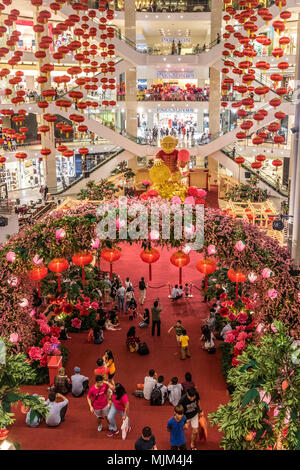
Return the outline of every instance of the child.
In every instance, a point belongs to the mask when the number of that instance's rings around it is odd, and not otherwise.
[[[189,338],[185,329],[183,329],[182,332],[182,334],[179,339],[181,347],[181,359],[183,360],[187,358],[185,357],[192,357],[190,356],[189,347]]]
[[[168,335],[174,328],[176,332],[176,337],[178,345],[180,346],[180,338],[183,333],[183,331],[185,331],[183,326],[181,320],[177,320],[176,325],[172,326],[168,331]]]
[[[189,296],[190,289],[189,288],[188,283],[186,283],[184,289],[185,297],[188,298]]]
[[[173,406],[177,406],[182,394],[183,389],[181,384],[178,384],[178,377],[173,377],[167,387],[169,396],[169,401]]]
[[[168,421],[167,428],[170,432],[170,438],[171,450],[182,450],[180,451],[186,450],[186,441],[184,431],[187,427],[185,423],[186,423],[186,418],[184,414],[184,410],[181,405],[174,408],[174,416]]]

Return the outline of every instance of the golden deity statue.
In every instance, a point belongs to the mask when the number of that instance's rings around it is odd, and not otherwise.
[[[151,180],[153,183],[152,189],[156,190],[163,199],[172,199],[173,196],[178,196],[183,202],[187,194],[187,186],[181,183],[182,177],[180,169],[185,167],[189,160],[189,152],[185,150],[178,151],[176,148],[178,144],[178,140],[172,136],[168,136],[161,140],[161,150],[156,154],[154,166],[149,171]]]

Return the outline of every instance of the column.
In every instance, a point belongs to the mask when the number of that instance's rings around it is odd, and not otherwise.
[[[54,124],[49,123],[43,119],[42,114],[37,117],[38,125],[49,125],[50,131],[44,135],[42,132],[41,137],[41,144],[42,148],[47,148],[51,150],[51,154],[47,156],[47,160],[44,159],[44,172],[45,182],[48,188],[50,193],[55,193],[57,190],[56,158],[55,144],[54,129]],[[51,88],[51,73],[47,73],[47,82],[42,85],[38,84],[38,94],[41,95],[42,91]],[[46,49],[46,57],[40,61],[37,58],[37,68],[39,72],[42,65],[47,63],[51,63],[51,59],[49,49]],[[36,50],[40,49],[38,45],[43,34],[44,35],[48,35],[48,20],[44,24],[44,32],[39,36],[35,32],[35,38]],[[37,13],[34,12],[33,20],[35,25],[36,23]],[[47,113],[47,108],[44,112]]]
[[[209,71],[210,83],[210,89],[209,112],[209,119],[210,117],[209,125],[210,133],[213,134],[220,132],[220,104],[221,100],[220,81],[220,72],[212,66]],[[221,36],[222,16],[222,7],[223,3],[222,0],[212,0],[211,5],[211,37],[210,39],[212,43],[217,37],[218,32]]]
[[[136,69],[133,65],[125,74],[126,88],[126,132],[131,135],[137,136],[137,76]],[[125,5],[124,13],[125,29],[125,37],[134,43],[136,43],[136,9],[135,0],[126,0]]]
[[[297,47],[296,58],[297,56],[295,83],[298,83],[298,89],[296,89],[297,97],[296,95],[297,103],[295,113],[295,127],[297,131],[292,138],[292,144],[290,168],[290,184],[289,207],[289,215],[293,217],[289,221],[289,249],[294,262],[295,266],[299,266],[300,262],[300,141],[299,137],[300,127],[300,91],[299,87],[300,73],[300,60],[299,56],[300,52],[300,14],[298,14],[297,41]]]

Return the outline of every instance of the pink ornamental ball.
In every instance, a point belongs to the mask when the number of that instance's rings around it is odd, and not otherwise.
[[[20,304],[19,302],[19,306],[24,308],[28,307],[29,303],[29,302],[26,298],[22,298]]]
[[[207,193],[208,192],[202,189],[198,189],[198,197],[202,198],[206,197]]]
[[[244,250],[246,247],[245,243],[242,241],[238,241],[235,245],[235,249],[239,252],[245,251]]]
[[[16,258],[16,254],[12,251],[8,251],[10,252],[7,252],[6,257],[7,261],[12,262],[14,262]]]
[[[95,250],[99,248],[100,244],[100,241],[97,237],[95,240],[94,238],[91,242],[91,248]]]
[[[175,196],[171,199],[171,203],[176,204],[180,204],[182,203],[181,199],[177,196]]]
[[[64,229],[60,228],[61,229],[57,229],[56,232],[55,237],[56,235],[56,240],[59,240],[65,237],[66,235],[66,233]]]
[[[272,271],[268,268],[264,268],[262,271],[262,277],[265,279],[270,278],[272,274]]]
[[[211,244],[211,246],[210,244],[207,248],[207,251],[208,255],[212,255],[216,254],[217,251],[216,246]]]
[[[268,292],[268,297],[272,299],[273,299],[277,298],[278,294],[278,293],[275,289],[271,288],[273,289],[269,289]]]
[[[248,274],[248,279],[250,283],[254,283],[257,279],[258,276],[253,272],[252,272]]]
[[[186,204],[193,204],[191,205],[195,204],[195,200],[193,196],[190,196],[186,198],[184,202]]]
[[[17,343],[19,339],[19,335],[16,333],[12,333],[9,338],[9,340],[10,342],[15,344]]]
[[[38,254],[36,254],[33,259],[33,263],[36,265],[41,265],[43,262],[43,258],[40,258]]]

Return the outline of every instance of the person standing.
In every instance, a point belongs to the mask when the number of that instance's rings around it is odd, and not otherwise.
[[[178,383],[178,377],[173,377],[167,387],[168,392],[169,396],[169,401],[173,406],[177,406],[179,401],[181,398],[183,389],[181,384]]]
[[[111,350],[106,350],[104,355],[103,358],[105,366],[106,367],[108,368],[108,380],[112,382],[113,384],[113,378],[116,372],[116,369],[113,354]]]
[[[105,276],[104,283],[104,302],[105,304],[110,303],[110,295],[112,284],[108,274]]]
[[[48,199],[47,198],[47,195],[49,191],[48,187],[46,186],[48,185],[45,185],[44,190],[44,200]]]
[[[179,346],[181,346],[180,341],[180,337],[181,337],[184,330],[184,328],[181,320],[177,320],[176,324],[173,326],[168,330],[168,334],[170,334],[172,330],[175,330],[176,334],[176,339]]]
[[[123,421],[128,417],[128,425],[129,433],[131,429],[129,425],[129,420],[128,416],[129,408],[129,401],[124,387],[118,382],[113,388],[113,393],[111,398],[112,404],[108,414],[109,428],[109,432],[106,436],[111,437],[119,433],[116,423],[115,418],[117,414],[121,414]]]
[[[179,40],[177,47],[178,51],[178,55],[181,55],[182,45],[181,41]]]
[[[139,282],[139,286],[140,300],[139,300],[141,305],[143,305],[145,301],[146,297],[147,285],[144,279],[144,277],[143,276]]]
[[[124,301],[126,289],[125,288],[122,284],[118,289],[117,292],[118,303],[118,307],[119,311],[124,311]]]
[[[178,404],[183,406],[184,412],[186,419],[186,423],[189,427],[190,424],[192,428],[191,445],[191,450],[197,450],[195,443],[198,435],[199,422],[198,418],[198,414],[203,415],[199,405],[199,395],[197,391],[193,388],[189,388],[187,392],[180,400]]]
[[[98,429],[99,433],[103,429],[102,424],[103,419],[107,418],[110,406],[110,395],[109,386],[108,382],[105,382],[103,375],[99,375],[95,377],[96,383],[90,389],[87,396],[87,401],[89,405],[91,413],[95,414],[98,420]]]
[[[185,439],[184,429],[188,429],[186,423],[187,419],[185,415],[183,406],[177,405],[174,409],[174,416],[168,421],[167,428],[170,432],[170,438],[171,450],[178,450],[182,451],[186,450],[186,437]]]
[[[189,348],[189,336],[187,336],[187,333],[185,329],[183,329],[182,332],[182,334],[179,339],[181,347],[181,359],[184,360],[191,357],[190,355]]]
[[[174,39],[172,42],[171,53],[171,55],[175,55],[176,51],[176,47]]]
[[[152,336],[156,335],[155,334],[155,326],[157,329],[157,336],[160,336],[160,331],[161,325],[160,314],[162,310],[159,299],[157,299],[151,308],[152,322]]]

